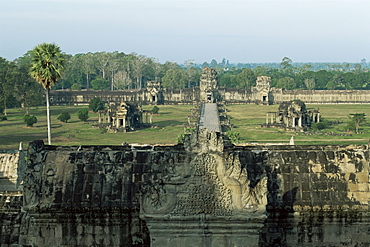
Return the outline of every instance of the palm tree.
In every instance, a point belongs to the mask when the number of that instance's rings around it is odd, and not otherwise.
[[[62,77],[62,72],[64,68],[65,57],[61,50],[59,46],[55,44],[43,43],[37,46],[31,51],[32,61],[32,66],[30,70],[30,74],[36,81],[42,85],[45,90],[46,95],[47,117],[48,140],[48,144],[51,145],[50,115],[49,94],[50,90],[55,83]]]

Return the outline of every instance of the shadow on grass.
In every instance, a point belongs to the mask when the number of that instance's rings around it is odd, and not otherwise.
[[[153,124],[158,126],[160,127],[164,127],[174,125],[183,125],[184,123],[185,122],[174,120],[166,120],[164,121],[153,121]]]
[[[62,124],[51,124],[51,128],[54,129],[55,129],[59,128],[63,126]],[[47,126],[48,125],[38,125],[33,127],[40,128],[45,128],[46,130]]]
[[[1,127],[10,126],[22,126],[22,125],[26,126],[26,124],[24,123],[14,122],[2,121],[1,123],[0,121],[0,125]]]
[[[24,142],[22,143],[27,144],[35,140],[44,140],[46,144],[47,142],[47,132],[43,133],[23,134],[18,135],[14,134],[4,135],[0,139],[0,149],[18,149],[19,145],[20,142]],[[57,133],[52,133],[52,138],[62,137],[63,132],[55,132]]]

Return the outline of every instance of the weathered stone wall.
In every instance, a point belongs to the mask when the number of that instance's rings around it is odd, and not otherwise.
[[[273,99],[273,103],[277,104],[281,103],[285,101],[297,100],[298,99],[310,104],[322,104],[329,103],[333,104],[340,103],[370,103],[370,90],[289,90],[275,89],[270,92]]]
[[[229,88],[220,88],[217,95],[224,101],[229,104],[261,103],[278,104],[285,101],[290,101],[299,99],[309,104],[324,104],[328,103],[332,104],[347,103],[357,104],[370,103],[370,90],[286,90],[273,88],[269,91],[264,90],[260,91],[253,90],[253,91],[240,90]],[[152,97],[146,90],[124,90],[120,91],[105,92],[97,91],[51,91],[52,104],[88,104],[92,98],[99,97],[108,102],[129,102],[145,104],[153,104]],[[160,104],[190,104],[200,99],[200,93],[199,86],[195,88],[176,90],[165,89],[161,92],[163,96],[163,102]]]
[[[366,246],[370,243],[369,230],[369,146],[304,146],[284,145],[266,146],[244,145],[234,146],[220,134],[203,130],[196,134],[186,136],[184,145],[166,146],[97,146],[63,147],[49,146],[39,142],[31,143],[28,154],[28,168],[24,180],[23,209],[21,214],[19,199],[2,199],[2,215],[1,244],[14,244],[36,246],[239,246]],[[9,207],[11,200],[18,202]]]
[[[8,153],[0,153],[0,193],[9,192],[14,192],[21,191],[20,184],[23,178],[22,175],[25,171],[25,164],[24,160],[25,154],[24,152],[19,152],[15,151]]]
[[[123,147],[115,152],[110,147],[70,148],[45,147],[42,142],[35,142],[30,145],[28,169],[24,183],[24,203],[23,208],[26,213],[22,223],[28,226],[22,233],[20,239],[20,244],[30,244],[37,246],[148,246],[148,237],[145,224],[139,217],[139,204],[137,196],[138,191],[137,179],[141,179],[143,164],[141,155],[136,155],[128,148]]]
[[[276,243],[280,246],[367,246],[370,241],[368,233],[370,229],[368,216],[369,206],[369,153],[368,146],[277,146],[268,150],[269,158],[267,162],[268,190],[267,219],[261,235],[260,243],[269,243],[264,245],[269,247],[271,243]]]
[[[19,237],[22,231],[22,228],[27,227],[24,225],[22,225],[23,212],[21,212],[23,197],[20,195],[3,194],[0,196],[0,246],[19,246]]]

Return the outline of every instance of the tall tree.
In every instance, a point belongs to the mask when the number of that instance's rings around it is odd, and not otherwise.
[[[304,81],[304,83],[307,89],[310,90],[314,89],[315,87],[315,79],[313,78],[306,78]]]
[[[186,84],[186,76],[184,72],[181,68],[176,68],[178,69],[169,69],[166,73],[164,77],[162,79],[162,85],[167,88],[176,89],[184,88]]]
[[[49,43],[42,43],[35,47],[31,52],[32,61],[32,65],[30,70],[30,74],[36,81],[42,85],[45,90],[46,97],[47,115],[48,142],[49,145],[51,145],[50,107],[50,100],[49,98],[50,90],[57,81],[62,77],[62,73],[64,69],[65,57],[58,45]]]
[[[7,115],[7,111],[8,99],[13,95],[14,91],[14,84],[12,83],[12,79],[15,71],[15,67],[14,63],[10,62],[3,58],[0,58],[0,94],[1,92],[0,100],[3,103],[4,115]]]
[[[92,53],[88,53],[86,54],[81,56],[82,70],[82,72],[86,74],[86,89],[90,89],[89,88],[90,75],[94,72],[94,58]]]
[[[34,81],[29,75],[31,64],[31,56],[29,51],[23,56],[16,59],[15,62],[17,67],[17,71],[16,80],[14,80],[14,95],[18,101],[20,105],[22,110],[29,114],[29,107],[34,106],[41,105],[43,100],[42,93],[42,88],[37,85]]]
[[[357,134],[359,128],[362,124],[366,122],[366,117],[365,113],[355,113],[353,114],[349,114],[350,123],[349,121],[348,126],[349,129],[354,128]]]
[[[98,52],[93,54],[94,56],[96,68],[101,72],[101,77],[104,79],[106,79],[106,72],[108,68],[108,65],[111,59],[112,59],[112,55],[110,53],[104,52]]]
[[[256,77],[253,72],[250,68],[246,68],[242,70],[236,77],[237,88],[247,90],[249,90],[256,80]]]
[[[139,55],[135,53],[132,53],[134,59],[131,60],[131,67],[133,71],[133,74],[136,79],[136,87],[137,89],[141,89],[142,85],[142,78],[143,68],[147,60],[147,58],[143,55]]]
[[[195,71],[193,67],[194,65],[194,61],[193,59],[189,60],[191,59],[184,61],[184,66],[186,69],[187,85],[188,89],[189,88],[191,87],[191,83],[193,79],[193,77],[196,73],[196,68]]]
[[[286,69],[292,67],[292,60],[290,58],[286,57],[285,57],[281,60],[283,61],[279,64],[284,68],[282,69]]]

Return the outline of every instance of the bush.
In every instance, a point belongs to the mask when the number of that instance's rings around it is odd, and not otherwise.
[[[178,144],[184,143],[185,139],[185,135],[187,134],[183,133],[182,134],[178,134],[176,141]]]
[[[155,106],[151,109],[151,113],[154,114],[158,114],[159,110],[159,107]]]
[[[235,131],[227,131],[226,134],[232,143],[236,143],[239,142],[240,138],[240,133]]]
[[[105,108],[104,102],[101,99],[101,98],[96,97],[92,99],[89,103],[89,109],[95,112],[98,112],[100,110],[104,110]]]
[[[81,121],[86,122],[89,117],[88,114],[88,110],[86,109],[81,109],[77,112],[78,116],[78,117]]]
[[[56,118],[59,120],[62,122],[63,122],[67,123],[68,121],[71,117],[70,113],[66,111],[64,111]]]
[[[310,130],[317,131],[328,128],[329,126],[329,122],[325,120],[323,120],[320,122],[312,123],[310,128],[312,129]]]
[[[37,123],[37,119],[36,117],[32,115],[26,114],[26,116],[25,114],[23,118],[24,122],[29,127],[33,127],[34,124]]]

